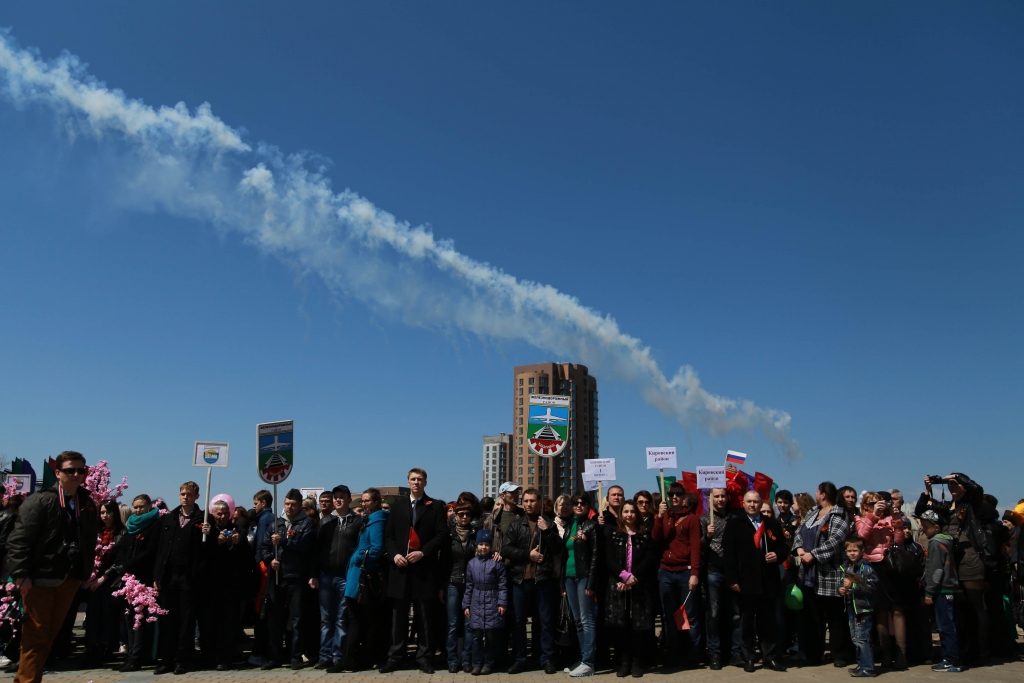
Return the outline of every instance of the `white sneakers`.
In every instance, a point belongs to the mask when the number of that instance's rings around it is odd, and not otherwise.
[[[595,672],[594,668],[583,662],[581,662],[578,666],[569,673],[570,677],[581,677],[592,676]]]
[[[6,667],[10,666],[11,662],[11,661],[8,657],[0,655],[0,667]]]

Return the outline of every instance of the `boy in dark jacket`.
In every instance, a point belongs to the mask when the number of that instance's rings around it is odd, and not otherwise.
[[[930,509],[923,511],[918,515],[923,533],[928,537],[927,555],[924,580],[925,604],[934,605],[935,617],[940,639],[942,661],[932,667],[933,671],[956,673],[961,672],[954,598],[959,586],[957,571],[953,558],[953,539],[948,534],[938,533],[943,524],[941,513],[937,510]]]
[[[844,577],[838,591],[845,599],[849,621],[850,634],[856,650],[857,665],[849,670],[852,677],[871,677],[875,676],[873,653],[871,643],[874,620],[872,602],[877,585],[877,576],[870,564],[864,561],[864,541],[858,537],[853,537],[845,541],[845,553],[848,561],[840,566]]]
[[[202,556],[200,549],[202,541],[203,512],[195,503],[200,493],[198,484],[190,481],[181,485],[179,492],[180,506],[160,518],[159,539],[154,571],[154,588],[160,592],[159,598],[160,606],[168,610],[168,614],[159,617],[161,665],[154,672],[161,675],[173,671],[177,674],[185,674],[187,664],[194,654],[194,643],[200,583],[203,577]]]
[[[292,631],[290,647],[291,668],[296,670],[304,667],[301,656],[304,630],[312,626],[303,623],[302,617],[307,584],[315,589],[318,583],[311,576],[315,538],[315,530],[312,520],[304,514],[301,506],[302,496],[298,489],[291,489],[284,498],[284,516],[277,519],[270,533],[264,539],[261,548],[261,559],[271,569],[267,576],[266,595],[271,606],[268,626],[270,659],[260,668],[267,670],[279,667],[283,660],[282,651],[286,617],[290,622]]]

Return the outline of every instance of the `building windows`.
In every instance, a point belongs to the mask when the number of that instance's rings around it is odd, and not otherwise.
[[[521,398],[519,398],[519,405],[522,406],[523,404],[523,399]]]
[[[522,425],[523,423],[523,419],[521,416],[519,419],[519,425]]]
[[[520,407],[519,410],[519,415],[523,415],[523,408]]]
[[[529,380],[528,384],[532,386],[533,384],[534,386],[534,378],[530,377]]]
[[[519,435],[522,435],[523,433],[523,429],[521,426],[519,429]]]
[[[522,386],[523,384],[523,380],[521,377],[519,380],[519,385]]]
[[[534,474],[535,472],[535,468],[533,467],[528,467],[528,473],[530,474]],[[531,481],[532,483],[532,478]]]
[[[535,485],[534,478],[532,477],[530,477],[528,481],[528,485],[532,487],[533,486]]]
[[[521,457],[519,457],[517,465],[523,465],[523,458]]]
[[[535,391],[533,387],[529,388],[529,394],[533,395]]]
[[[529,458],[528,460],[529,464],[534,464],[535,460],[534,456],[529,456]]]
[[[524,468],[520,467],[518,469],[518,475],[520,475],[520,477],[523,473],[523,469]]]
[[[523,389],[521,386],[519,389],[519,395],[522,396],[523,394]]]

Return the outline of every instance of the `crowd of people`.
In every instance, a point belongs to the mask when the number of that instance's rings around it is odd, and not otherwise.
[[[12,496],[0,518],[0,549],[8,582],[6,602],[20,601],[20,619],[4,618],[0,631],[18,683],[40,681],[48,657],[68,654],[78,605],[86,602],[84,668],[114,665],[127,672],[153,665],[155,674],[244,667],[394,672],[410,659],[427,675],[442,661],[450,673],[485,675],[501,669],[512,675],[533,669],[582,677],[611,668],[620,677],[641,677],[646,669],[739,666],[749,672],[831,664],[862,678],[927,662],[932,670],[953,673],[1015,655],[1024,565],[1019,540],[1024,501],[999,518],[996,500],[964,474],[925,477],[926,490],[911,510],[896,489],[861,493],[823,481],[812,494],[777,490],[769,501],[752,487],[734,486],[743,474],[730,467],[730,487],[690,492],[677,481],[662,495],[611,486],[600,502],[584,491],[551,499],[506,481],[495,501],[466,491],[449,504],[426,495],[427,473],[417,467],[408,472],[408,495],[383,497],[372,487],[356,497],[342,484],[312,500],[293,488],[285,494],[280,517],[270,491],[257,491],[248,510],[223,494],[212,498],[206,518],[195,482],[182,483],[174,509],[141,493],[127,507],[108,500],[96,506],[82,486],[87,470],[83,455],[68,450],[56,458],[57,485],[24,498]]]

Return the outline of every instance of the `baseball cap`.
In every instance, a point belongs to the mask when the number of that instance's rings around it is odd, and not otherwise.
[[[935,510],[927,509],[922,512],[918,517],[919,519],[930,522],[936,524],[941,524],[941,520],[939,514]]]
[[[338,495],[342,495],[351,497],[351,493],[349,487],[343,484],[339,484],[333,488],[331,492],[333,496]]]
[[[513,492],[523,487],[511,482],[504,482],[499,488],[499,494],[503,494],[509,492]]]

